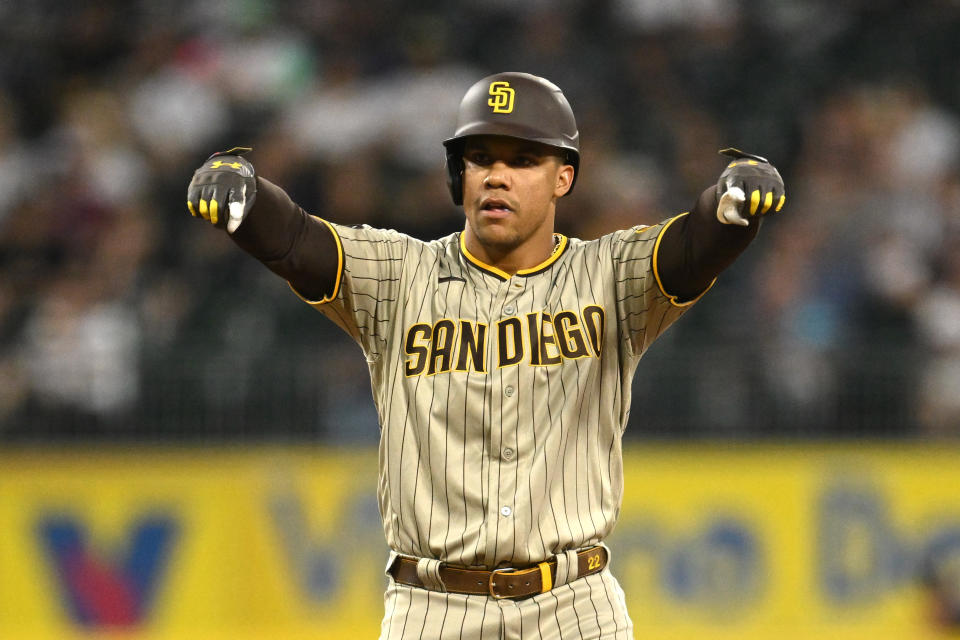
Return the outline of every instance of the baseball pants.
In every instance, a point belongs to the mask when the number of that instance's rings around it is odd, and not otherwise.
[[[381,625],[380,640],[449,640],[633,640],[632,624],[626,609],[624,592],[606,567],[601,572],[578,579],[533,597],[522,600],[499,600],[486,596],[447,593],[399,584],[391,578],[385,596],[385,615]]]

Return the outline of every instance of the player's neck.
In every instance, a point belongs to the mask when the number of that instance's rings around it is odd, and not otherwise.
[[[533,268],[548,260],[557,247],[553,230],[535,235],[522,244],[515,246],[505,246],[486,244],[482,243],[476,235],[472,233],[468,226],[464,231],[465,237],[465,246],[470,255],[484,264],[495,268],[512,276],[521,270]]]

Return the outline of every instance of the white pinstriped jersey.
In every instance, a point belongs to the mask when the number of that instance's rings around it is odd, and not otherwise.
[[[629,415],[631,379],[644,350],[690,306],[674,304],[663,292],[652,260],[666,224],[621,230],[589,242],[557,235],[555,252],[546,262],[511,276],[470,256],[457,233],[428,243],[394,231],[332,224],[341,254],[338,288],[326,300],[311,303],[359,342],[367,359],[381,427],[378,498],[387,544],[398,553],[473,567],[522,566],[605,539],[618,517],[623,489],[621,436]]]

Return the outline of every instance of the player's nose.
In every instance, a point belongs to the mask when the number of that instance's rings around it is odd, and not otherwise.
[[[509,167],[504,161],[496,161],[490,165],[487,174],[483,179],[483,187],[493,189],[499,188],[504,189],[509,189]]]

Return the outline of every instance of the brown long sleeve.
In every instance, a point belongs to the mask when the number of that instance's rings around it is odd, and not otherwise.
[[[338,251],[335,237],[329,227],[316,217],[309,215],[278,186],[257,176],[257,195],[253,206],[244,221],[231,237],[245,251],[262,262],[272,271],[287,280],[296,291],[309,300],[321,300],[334,291],[338,272]]]
[[[679,218],[663,232],[657,256],[658,272],[665,292],[681,302],[692,300],[705,291],[717,276],[739,256],[756,236],[760,225],[760,216],[753,219],[748,226],[726,225],[719,222],[716,217],[718,199],[715,187],[711,186],[702,193],[693,209],[690,213]]]

